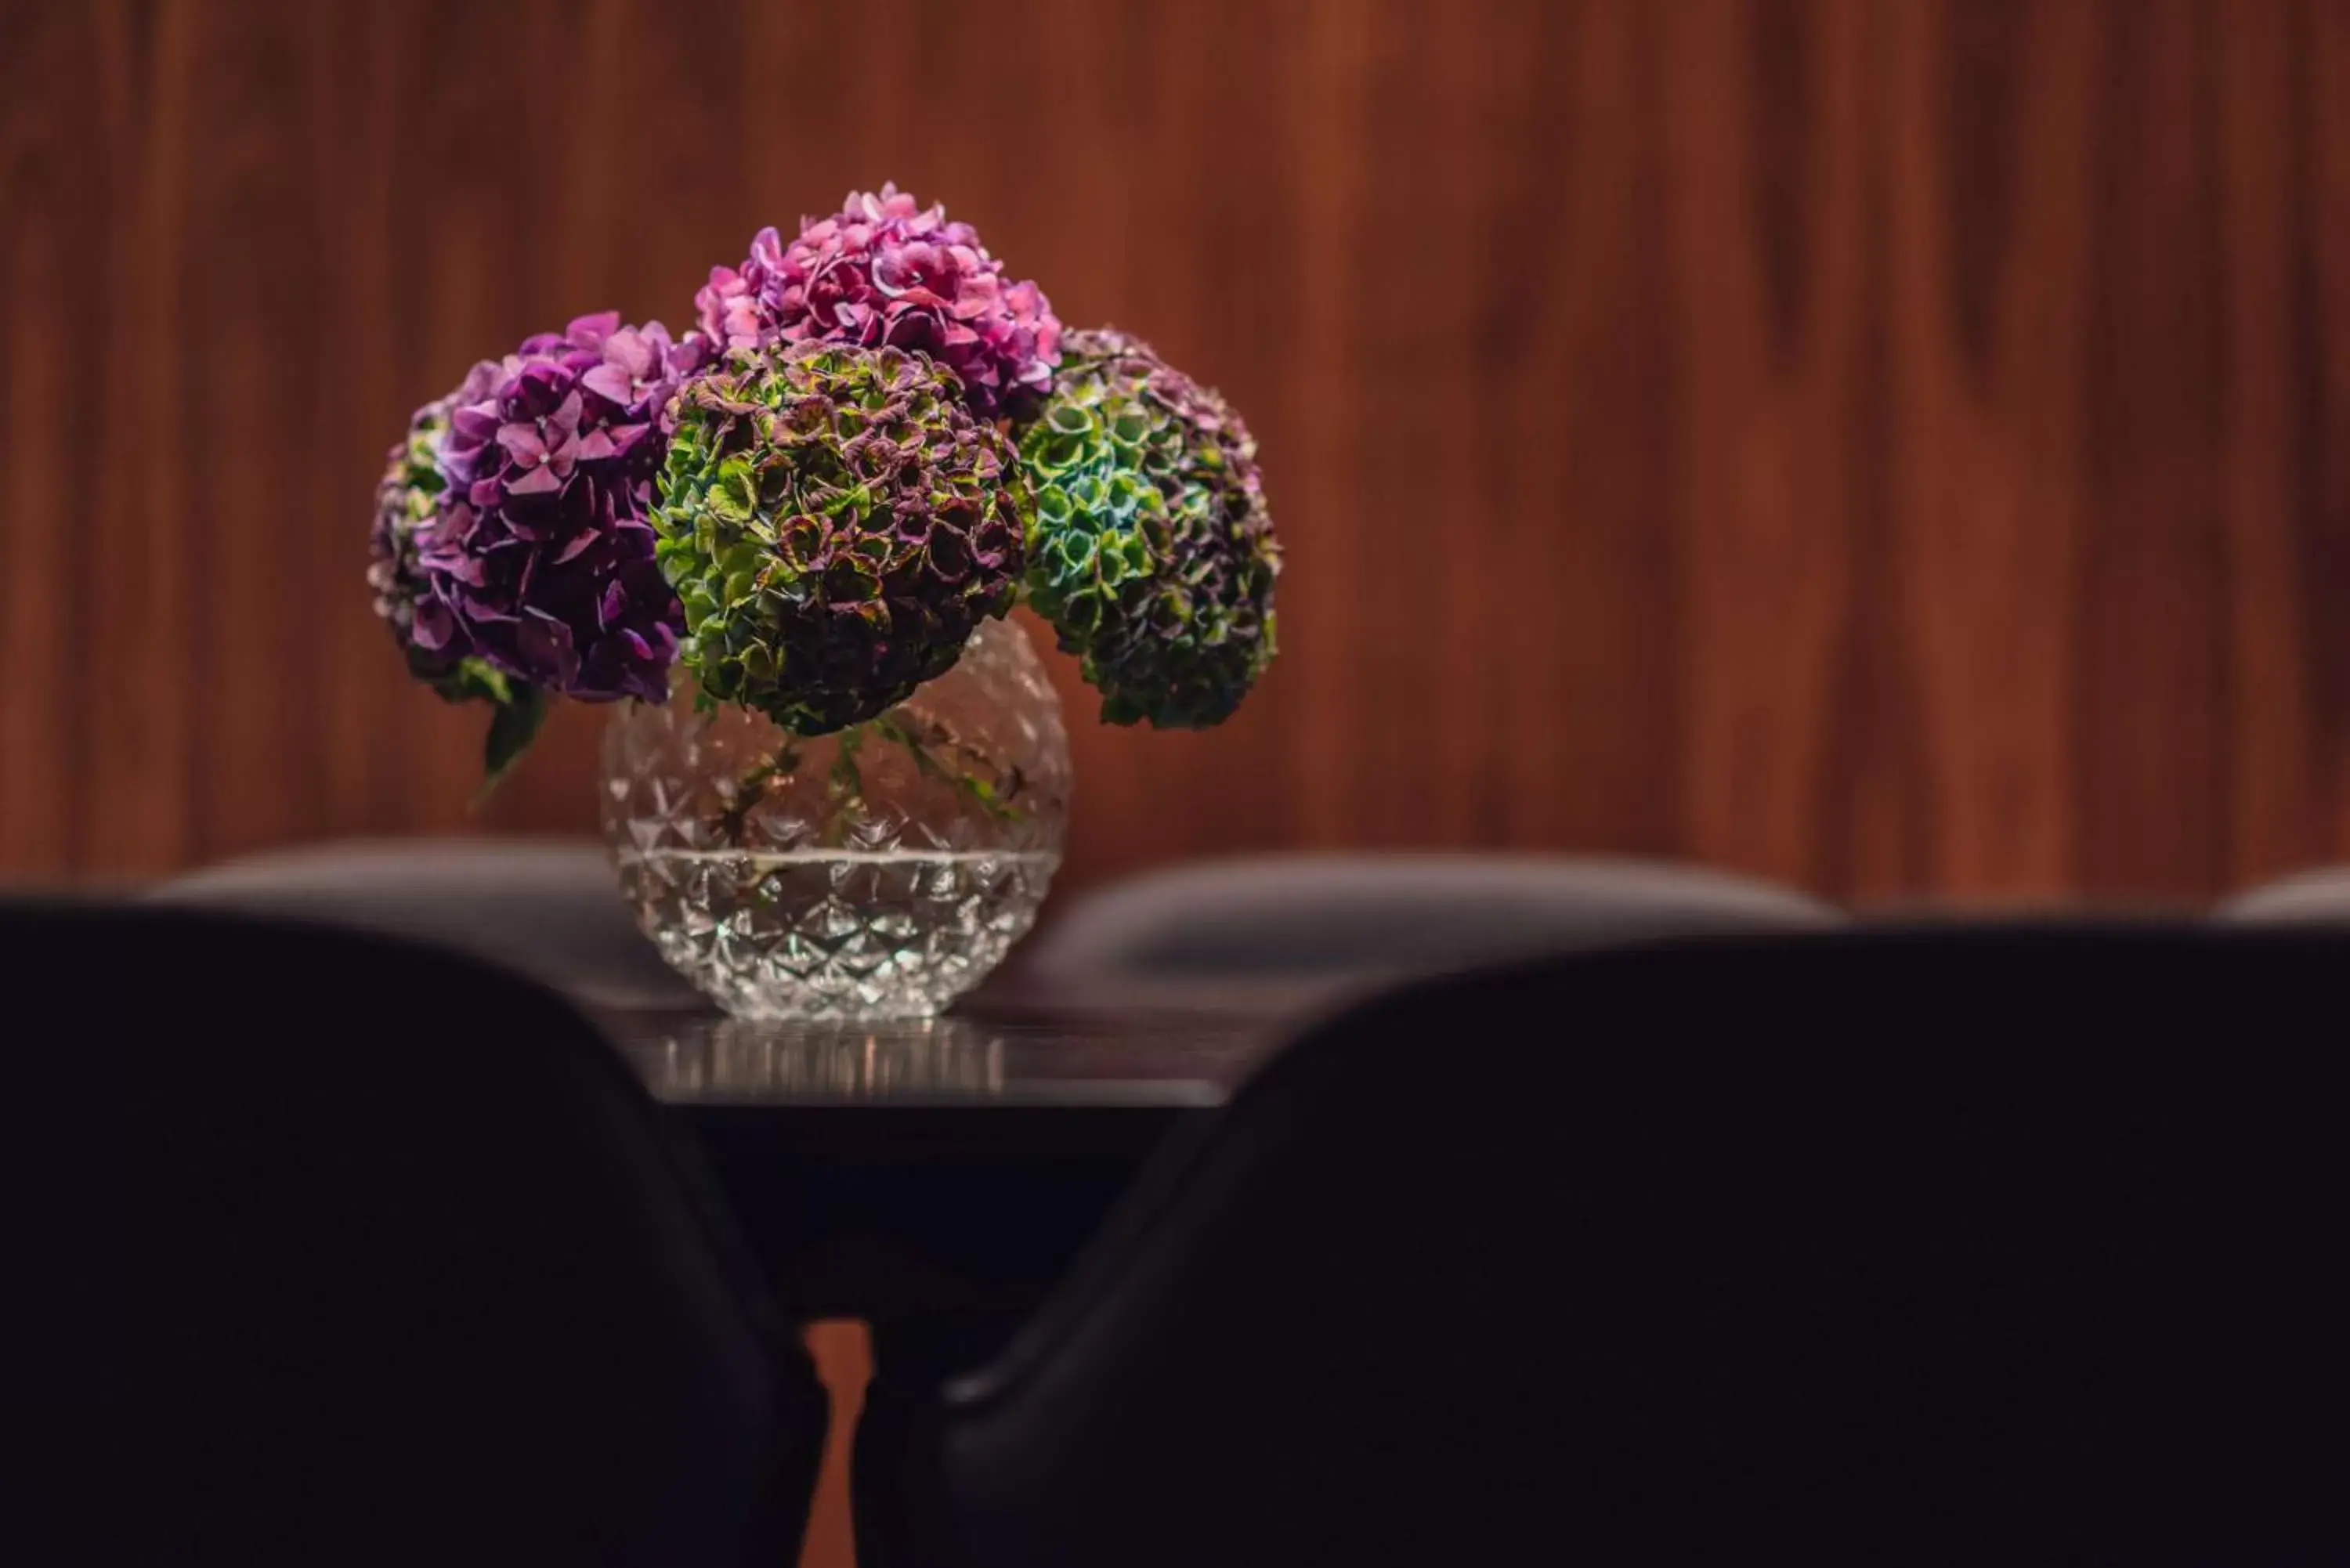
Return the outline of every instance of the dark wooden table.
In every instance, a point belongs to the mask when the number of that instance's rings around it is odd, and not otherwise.
[[[1220,984],[1215,988],[1123,986],[1108,991],[993,989],[941,1020],[869,1024],[748,1023],[697,1014],[604,1013],[598,1020],[659,1098],[679,1108],[694,1131],[752,1243],[769,1266],[786,1310],[804,1319],[863,1318],[882,1331],[893,1324],[962,1324],[983,1343],[1029,1309],[1066,1268],[1153,1149],[1179,1126],[1211,1114],[1279,1043],[1351,989],[1323,983]]]

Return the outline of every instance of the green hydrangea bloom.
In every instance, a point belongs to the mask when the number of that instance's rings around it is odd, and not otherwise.
[[[653,516],[660,565],[683,605],[688,635],[679,655],[707,699],[748,705],[795,733],[818,735],[874,718],[954,664],[979,622],[1011,608],[1022,573],[1029,498],[1008,439],[969,411],[954,375],[919,353],[805,343],[738,350],[723,366],[684,386]]]
[[[1167,366],[1145,343],[1107,329],[1066,334],[1053,394],[1021,434],[1020,458],[1036,499],[1028,542],[1027,595],[1032,605],[1055,628],[1061,648],[1080,657],[1083,676],[1102,692],[1105,722],[1183,728],[1214,726],[1235,710],[1276,651],[1273,593],[1280,560],[1255,460],[1255,444],[1237,413],[1218,395]]]

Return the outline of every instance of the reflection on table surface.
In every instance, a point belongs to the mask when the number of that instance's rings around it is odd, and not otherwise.
[[[1269,981],[1117,983],[1038,988],[993,983],[941,1018],[872,1022],[749,1021],[711,1013],[602,1012],[598,1020],[659,1098],[681,1104],[792,1106],[830,1104],[1143,1106],[1192,1106],[1219,1105],[1284,1038],[1364,988],[1364,981],[1321,979]]]
[[[960,1017],[877,1023],[756,1022],[711,1015],[605,1015],[606,1030],[659,1098],[675,1103],[953,1102],[1206,1105],[1221,1104],[1279,1034],[1250,1020],[1139,1018],[1047,1023],[1030,1020],[991,1021]]]

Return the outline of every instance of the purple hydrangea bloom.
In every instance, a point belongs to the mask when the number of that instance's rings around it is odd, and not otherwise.
[[[598,701],[624,696],[663,701],[682,623],[681,606],[654,560],[655,535],[647,519],[656,474],[674,423],[671,406],[681,381],[708,362],[711,345],[697,333],[674,343],[660,323],[626,328],[615,312],[573,320],[563,333],[532,337],[450,413],[437,459],[444,487],[438,520],[419,537],[419,562],[432,599],[447,615],[414,617],[413,640],[431,654],[457,642],[506,673],[558,695]]]
[[[500,373],[495,362],[477,362],[458,389],[413,411],[405,438],[390,448],[377,493],[368,578],[375,592],[375,609],[391,628],[414,676],[440,685],[453,678],[470,646],[443,607],[432,598],[423,577],[420,555],[438,518],[444,485],[438,468],[438,451],[452,413],[459,406],[485,397]]]
[[[970,224],[947,222],[942,205],[919,210],[914,198],[887,183],[879,193],[851,193],[840,214],[807,222],[787,247],[772,226],[758,234],[741,269],[717,267],[696,297],[702,330],[723,348],[756,348],[780,342],[816,341],[867,348],[891,346],[923,353],[955,372],[973,411],[985,418],[1023,413],[1050,389],[1063,328],[1034,281],[1009,283]]]

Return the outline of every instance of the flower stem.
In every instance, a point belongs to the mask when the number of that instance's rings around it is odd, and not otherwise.
[[[949,784],[999,822],[1018,822],[1025,811],[1009,804],[1026,786],[1024,778],[1016,767],[998,771],[998,779],[983,777],[977,767],[993,765],[972,746],[965,742],[940,720],[918,720],[910,711],[902,709],[871,722],[875,732],[904,748],[912,757],[920,773]],[[935,753],[941,750],[956,760],[951,767]]]
[[[864,803],[864,779],[857,759],[864,742],[864,726],[853,726],[838,733],[836,756],[827,777],[827,793],[830,809],[822,837],[827,846],[839,847],[846,838],[848,821],[854,808]]]
[[[1028,784],[1019,768],[998,766],[944,723],[901,709],[839,732],[826,784],[828,814],[822,835],[822,843],[835,848],[845,843],[851,816],[865,802],[865,779],[858,759],[868,733],[904,749],[920,774],[945,783],[1000,824],[1024,820],[1026,808],[1013,804]],[[729,794],[726,806],[711,820],[713,829],[728,847],[743,848],[750,819],[778,782],[791,778],[804,760],[798,737],[790,737],[739,779]]]
[[[773,754],[747,772],[735,785],[725,809],[718,815],[713,824],[723,842],[732,847],[742,848],[749,816],[766,797],[769,785],[779,776],[788,776],[796,770],[800,758],[796,739],[786,738]]]

